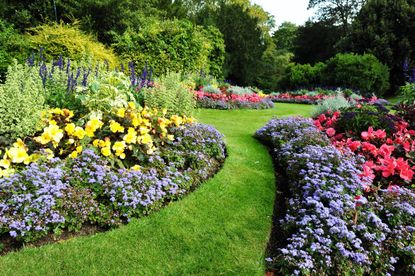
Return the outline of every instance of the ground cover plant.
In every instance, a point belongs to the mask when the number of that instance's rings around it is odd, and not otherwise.
[[[283,232],[283,237],[279,239],[280,244],[267,260],[270,269],[279,274],[312,275],[350,273],[361,275],[372,275],[396,273],[413,273],[415,268],[413,264],[415,259],[414,244],[415,239],[413,214],[415,209],[415,195],[411,189],[394,185],[383,187],[372,178],[365,175],[364,158],[349,151],[337,149],[326,135],[317,128],[312,119],[288,118],[286,119],[273,119],[264,127],[256,132],[256,136],[268,144],[271,148],[279,168],[280,177],[285,178],[287,187],[281,187],[287,199],[285,214],[276,222]],[[377,186],[376,190],[368,191],[367,186]]]

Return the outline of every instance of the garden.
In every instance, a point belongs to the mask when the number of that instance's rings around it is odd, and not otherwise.
[[[415,275],[415,60],[412,35],[415,25],[415,12],[407,0],[391,5],[390,1],[308,1],[308,8],[316,10],[315,16],[300,26],[286,21],[277,27],[274,17],[260,5],[247,1],[112,1],[51,1],[47,3],[8,0],[0,9],[0,275],[70,275],[74,274],[207,275]],[[377,15],[384,23],[379,25],[369,14]],[[348,9],[347,18],[338,11]]]

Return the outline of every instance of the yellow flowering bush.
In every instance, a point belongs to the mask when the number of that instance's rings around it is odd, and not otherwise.
[[[138,170],[140,161],[144,155],[151,155],[161,146],[175,139],[171,132],[171,128],[178,127],[182,125],[191,123],[195,120],[190,117],[173,115],[169,117],[166,116],[166,110],[161,111],[138,107],[130,101],[127,108],[121,108],[101,118],[91,118],[86,120],[72,121],[74,114],[71,110],[57,108],[49,110],[44,116],[46,126],[39,135],[16,141],[11,148],[5,149],[0,162],[0,177],[6,176],[12,173],[20,166],[28,165],[42,157],[51,158],[55,156],[62,158],[77,158],[85,148],[92,148],[98,153],[108,158],[112,165]]]

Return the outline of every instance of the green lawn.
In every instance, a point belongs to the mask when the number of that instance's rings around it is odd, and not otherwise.
[[[272,162],[267,150],[253,138],[252,134],[273,116],[301,114],[308,115],[313,106],[289,104],[277,104],[275,109],[258,111],[252,110],[221,111],[215,110],[200,110],[195,115],[201,122],[214,125],[218,130],[225,134],[229,152],[229,156],[222,170],[213,178],[182,200],[174,203],[159,212],[109,232],[74,239],[37,248],[27,248],[19,252],[0,257],[0,275],[99,275],[103,274],[120,275],[134,274],[157,275],[184,275],[193,274],[208,275],[233,274],[250,275],[264,275],[263,261],[265,248],[270,230],[275,189]]]

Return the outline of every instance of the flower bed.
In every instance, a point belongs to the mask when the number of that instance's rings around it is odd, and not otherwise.
[[[46,127],[36,136],[19,140],[5,150],[0,164],[2,175],[0,179],[0,244],[5,252],[20,246],[24,243],[46,240],[60,236],[66,232],[78,232],[86,225],[93,225],[102,230],[125,223],[134,218],[142,217],[189,192],[219,169],[226,155],[225,146],[222,135],[212,127],[196,123],[190,118],[174,115],[169,118],[165,117],[165,113],[136,107],[132,102],[128,107],[119,109],[100,118],[94,118],[87,120],[73,120],[73,114],[70,110],[54,109],[49,111],[46,117]]]
[[[195,92],[198,107],[201,108],[224,109],[266,109],[274,107],[273,102],[269,99],[261,96],[255,93],[245,94],[236,94],[233,92],[229,92],[225,90],[221,90],[217,93],[211,93],[200,90]]]
[[[367,185],[373,186],[373,179],[363,176],[362,164],[365,162],[364,157],[345,150],[339,150],[331,144],[330,139],[316,127],[311,119],[288,118],[286,119],[273,119],[263,128],[257,131],[256,136],[271,147],[282,180],[286,183],[288,187],[279,187],[284,193],[286,200],[286,212],[276,223],[280,230],[273,239],[277,241],[276,249],[267,260],[268,268],[280,275],[336,275],[340,274],[379,275],[394,273],[401,275],[407,273],[412,275],[415,271],[415,194],[405,187],[393,186],[385,189],[381,188],[370,194],[365,193]]]

